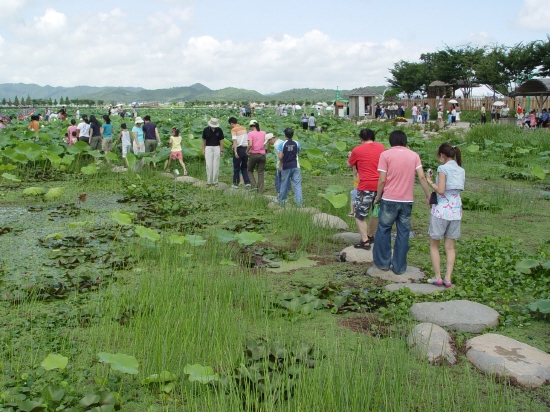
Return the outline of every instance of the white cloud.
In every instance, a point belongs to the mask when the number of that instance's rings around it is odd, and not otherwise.
[[[416,60],[422,52],[429,51],[393,38],[387,38],[382,42],[338,41],[319,30],[312,30],[295,37],[287,34],[265,37],[252,42],[244,36],[242,42],[209,36],[188,37],[186,24],[191,19],[192,9],[184,8],[156,12],[147,17],[141,17],[141,28],[137,31],[129,11],[114,8],[97,14],[86,13],[79,15],[76,26],[70,23],[78,16],[68,16],[48,8],[42,16],[34,18],[34,25],[21,25],[12,31],[16,36],[5,37],[0,49],[4,54],[0,62],[0,77],[5,82],[27,82],[65,86],[83,85],[104,86],[140,86],[148,89],[189,85],[200,82],[211,88],[239,87],[266,92],[305,87],[333,87],[348,88],[360,86],[382,84],[389,75],[388,69],[398,60]],[[37,33],[41,39],[36,43]]]
[[[523,0],[523,7],[517,14],[516,24],[521,28],[531,30],[550,30],[550,9],[548,0]]]
[[[34,18],[35,24],[36,29],[42,32],[53,32],[57,31],[61,29],[65,26],[67,21],[67,17],[62,13],[58,12],[54,9],[48,8],[43,16]]]

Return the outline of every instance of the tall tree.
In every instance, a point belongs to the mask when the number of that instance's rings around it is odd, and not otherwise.
[[[63,106],[64,104],[65,106],[65,101],[63,97],[60,97],[60,99],[59,104]]]
[[[20,104],[18,97],[19,96],[15,96],[14,102],[14,106],[19,106]]]
[[[474,67],[477,79],[480,83],[485,84],[492,88],[493,91],[503,94],[507,94],[508,93],[511,80],[505,71],[507,55],[506,47],[497,45],[496,45],[491,48],[487,48],[484,56]]]
[[[427,85],[430,83],[426,63],[414,63],[401,60],[394,64],[394,68],[389,70],[393,77],[387,79],[393,89],[397,89],[407,94],[410,98],[415,92],[427,90]]]

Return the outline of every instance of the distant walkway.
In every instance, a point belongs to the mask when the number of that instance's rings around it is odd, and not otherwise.
[[[445,130],[451,130],[456,129],[469,130],[470,128],[470,123],[468,122],[460,122],[460,121],[454,124],[457,124],[452,126],[449,125]],[[367,120],[361,120],[357,122],[357,125],[368,124],[368,123],[377,122],[389,122],[389,120],[365,119]],[[412,120],[413,119],[407,119],[407,125],[411,126],[413,125]],[[417,124],[421,124],[419,123],[414,123]],[[401,123],[404,124],[406,123]]]

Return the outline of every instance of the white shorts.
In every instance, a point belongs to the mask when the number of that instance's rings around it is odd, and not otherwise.
[[[132,146],[130,145],[122,145],[122,158],[126,158],[126,154],[130,152],[132,150]]]

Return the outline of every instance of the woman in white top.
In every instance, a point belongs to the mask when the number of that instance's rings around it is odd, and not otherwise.
[[[87,116],[83,114],[82,119],[83,120],[79,123],[77,127],[78,131],[78,139],[79,141],[83,141],[89,144],[90,137],[89,132],[90,134],[90,122]]]
[[[439,286],[452,287],[451,278],[456,257],[455,242],[460,236],[460,226],[462,215],[462,204],[460,194],[464,189],[465,179],[465,172],[461,165],[461,153],[458,147],[445,143],[438,148],[438,158],[442,165],[437,168],[436,182],[433,182],[433,171],[429,168],[427,182],[437,194],[437,203],[432,206],[429,230],[430,242],[430,255],[435,277],[427,282]],[[445,280],[441,278],[439,247],[441,238],[444,238],[446,258],[446,269]]]

